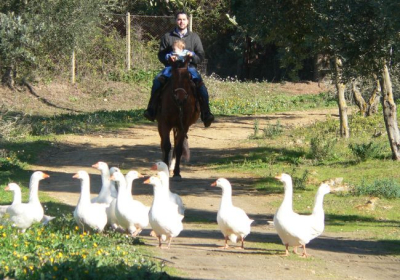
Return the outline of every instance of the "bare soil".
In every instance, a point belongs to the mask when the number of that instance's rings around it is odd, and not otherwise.
[[[400,258],[386,254],[382,244],[376,241],[364,240],[355,233],[343,235],[327,233],[309,243],[308,250],[312,257],[304,260],[298,256],[283,257],[284,249],[274,229],[267,223],[272,219],[276,210],[270,202],[282,199],[282,195],[261,193],[252,187],[257,178],[253,178],[250,174],[225,173],[208,165],[211,162],[240,153],[246,153],[257,146],[246,139],[253,133],[254,122],[257,117],[261,128],[269,124],[275,124],[278,119],[283,126],[304,126],[326,118],[327,113],[335,117],[337,110],[311,110],[267,115],[232,117],[219,117],[211,127],[206,129],[199,122],[192,127],[189,133],[189,142],[191,150],[191,161],[182,165],[183,180],[179,182],[171,181],[171,190],[181,196],[186,206],[184,229],[178,237],[174,239],[170,249],[158,249],[158,240],[149,236],[150,228],[143,231],[141,235],[146,247],[153,252],[155,257],[162,260],[166,265],[177,269],[179,275],[186,279],[331,279],[355,279],[376,280],[398,279],[400,272]],[[41,190],[69,205],[76,205],[80,190],[79,183],[71,177],[79,170],[86,170],[91,174],[92,184],[91,193],[98,193],[101,184],[99,172],[90,166],[98,161],[105,161],[111,166],[118,166],[124,169],[135,169],[146,175],[155,174],[150,169],[151,165],[161,157],[158,134],[156,125],[149,123],[107,133],[86,135],[66,135],[54,142],[52,148],[46,151],[31,169],[47,171],[51,177],[41,183]],[[239,244],[230,244],[231,248],[226,250],[220,248],[224,243],[222,235],[217,226],[216,218],[222,190],[211,188],[210,184],[220,177],[226,177],[233,185],[233,204],[245,210],[254,221],[252,231],[245,241],[245,250],[239,249]],[[134,197],[150,206],[152,199],[152,189],[140,181],[134,186]],[[274,243],[276,250],[266,249],[265,243]],[[308,87],[317,87],[314,83]]]

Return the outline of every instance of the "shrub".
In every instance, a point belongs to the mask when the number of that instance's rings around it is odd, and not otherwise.
[[[310,145],[310,158],[318,160],[322,160],[327,159],[332,156],[333,147],[336,145],[336,139],[327,139],[326,137],[322,136],[318,136],[311,138]]]
[[[372,142],[368,142],[370,143],[359,143],[361,144],[355,143],[350,143],[348,146],[351,151],[356,158],[360,161],[365,161],[370,158],[374,158],[378,157],[381,153],[383,148],[379,145]]]
[[[283,131],[282,125],[281,125],[279,121],[277,121],[277,123],[275,125],[269,124],[263,129],[264,137],[269,138],[271,138],[280,135]]]
[[[305,170],[302,175],[303,176],[297,177],[299,176],[294,176],[292,177],[293,183],[294,188],[297,190],[305,190],[306,188],[306,183],[308,179],[310,172],[307,170]],[[292,173],[296,172],[295,171],[294,169]]]
[[[354,196],[364,196],[362,195],[370,196],[374,196],[386,198],[400,198],[400,185],[393,179],[379,179],[381,180],[376,180],[372,183],[368,183],[363,180],[360,185],[356,185],[351,192]]]

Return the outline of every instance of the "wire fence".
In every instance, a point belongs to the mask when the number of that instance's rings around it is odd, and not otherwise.
[[[102,52],[101,66],[98,66],[103,73],[115,72],[113,68],[121,67],[125,70],[137,69],[148,70],[160,69],[164,66],[158,60],[157,54],[161,37],[166,33],[172,30],[176,25],[174,16],[153,16],[131,15],[129,13],[125,15],[121,14],[110,14],[104,15],[104,23],[101,29],[106,39],[95,42],[96,47],[92,49],[85,49],[80,51],[81,53],[80,57],[85,57],[89,64],[94,60],[99,61],[95,56]],[[71,79],[74,84],[75,80],[75,73],[80,71],[75,71],[77,63],[81,68],[83,63],[79,63],[79,56],[74,53],[72,57]],[[198,70],[204,75],[207,70],[207,61],[206,59],[198,66]],[[189,30],[191,28],[193,19],[190,18]]]

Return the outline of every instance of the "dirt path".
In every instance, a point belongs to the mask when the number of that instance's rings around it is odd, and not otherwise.
[[[354,237],[326,234],[310,243],[308,252],[314,257],[304,260],[294,256],[287,258],[280,256],[284,249],[273,227],[269,226],[267,221],[271,220],[276,210],[268,204],[276,195],[261,195],[251,187],[254,179],[246,174],[227,174],[207,168],[207,163],[216,159],[243,152],[254,147],[246,140],[253,132],[255,117],[239,117],[221,118],[210,128],[205,130],[199,122],[190,130],[189,137],[192,157],[191,163],[182,165],[183,182],[171,182],[172,191],[180,194],[187,208],[184,221],[184,230],[173,242],[170,250],[161,250],[157,248],[157,240],[149,236],[150,228],[141,234],[146,245],[160,258],[164,259],[167,265],[179,269],[185,279],[361,279],[397,279],[400,272],[400,259],[392,256],[385,256],[378,242],[363,240],[358,240]],[[99,172],[90,167],[94,163],[101,160],[124,169],[135,169],[147,175],[154,174],[150,169],[152,163],[160,159],[159,140],[156,126],[151,124],[100,135],[65,136],[50,149],[33,168],[48,171],[52,178],[41,183],[41,189],[65,203],[76,206],[79,194],[79,183],[71,178],[76,171],[83,169],[91,173],[93,193],[98,193],[100,184]],[[220,189],[213,189],[208,186],[218,177],[227,177],[233,185],[233,201],[235,205],[244,209],[254,221],[252,231],[246,239],[245,250],[234,248],[227,250],[219,249],[223,244],[223,239],[215,221],[221,194]],[[261,129],[268,123],[275,124],[278,119],[282,125],[300,126],[325,119],[327,114],[335,115],[336,110],[294,112],[257,117]],[[150,206],[152,199],[152,189],[141,181],[135,186],[134,193],[136,198]],[[267,242],[276,244],[276,250],[268,250],[262,245]],[[192,222],[200,220],[208,223]]]

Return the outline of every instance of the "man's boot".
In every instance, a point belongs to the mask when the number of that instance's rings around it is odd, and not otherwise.
[[[209,103],[209,97],[207,89],[202,81],[196,83],[197,86],[197,90],[200,95],[201,118],[203,122],[205,127],[209,127],[214,120],[214,115],[210,112]]]
[[[144,112],[144,117],[150,121],[154,122],[155,120],[158,102],[159,95],[159,91],[165,82],[166,80],[164,76],[159,76],[154,79],[152,88],[151,93],[151,95],[147,108]]]

